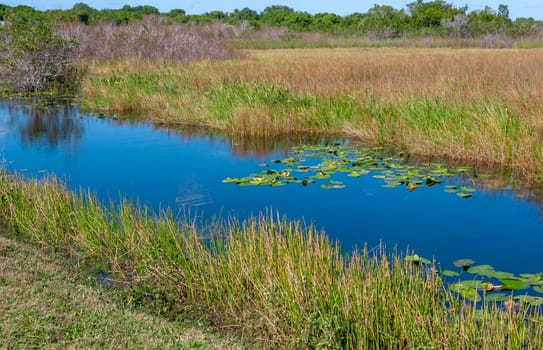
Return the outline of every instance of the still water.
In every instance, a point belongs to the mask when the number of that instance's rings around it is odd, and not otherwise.
[[[472,198],[464,199],[444,192],[442,186],[420,188],[412,192],[382,187],[383,181],[369,176],[346,179],[346,188],[326,190],[314,185],[305,187],[295,183],[280,187],[237,186],[220,182],[227,177],[242,177],[260,170],[258,165],[274,159],[288,157],[291,147],[302,143],[349,142],[342,139],[320,139],[238,140],[216,133],[156,128],[149,124],[129,122],[83,114],[69,101],[39,107],[27,100],[0,100],[0,154],[7,169],[40,178],[53,173],[73,189],[89,189],[103,200],[127,197],[158,210],[168,206],[180,215],[203,220],[233,217],[241,218],[271,210],[291,219],[299,219],[323,229],[330,238],[339,240],[346,250],[366,244],[371,248],[383,244],[390,250],[395,249],[404,252],[409,248],[426,257],[435,259],[450,269],[454,260],[467,257],[502,270],[518,273],[534,273],[543,271],[541,252],[543,245],[543,221],[541,205],[510,190],[495,191],[478,189]]]

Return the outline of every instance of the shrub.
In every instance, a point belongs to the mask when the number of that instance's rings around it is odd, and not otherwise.
[[[75,56],[75,42],[67,40],[56,33],[55,23],[43,16],[30,13],[23,15],[19,14],[7,19],[0,29],[0,84],[3,89],[12,92],[37,92],[55,88],[63,89],[68,86],[73,86],[74,69],[71,64]]]
[[[236,58],[242,55],[238,52],[225,46],[223,37],[227,35],[225,26],[221,25],[218,28],[212,24],[208,25],[171,23],[157,16],[148,16],[141,20],[135,20],[128,24],[118,25],[106,21],[96,25],[85,25],[78,23],[64,23],[59,30],[65,38],[74,38],[79,45],[78,54],[81,59],[113,60],[124,59],[147,60],[159,60],[189,62],[197,60],[212,60]]]

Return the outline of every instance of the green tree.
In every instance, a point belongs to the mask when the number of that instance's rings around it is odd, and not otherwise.
[[[477,11],[472,11],[468,16],[468,22],[467,27],[470,35],[474,36],[493,33],[495,34],[500,33],[504,33],[511,28],[512,22],[509,18],[495,11],[491,7],[487,6],[483,10]]]
[[[262,23],[274,26],[279,26],[286,25],[288,16],[295,12],[292,8],[285,6],[274,5],[272,6],[266,7],[263,11],[260,16]]]
[[[381,38],[387,38],[398,37],[401,33],[405,33],[408,22],[408,17],[403,10],[398,10],[390,6],[384,5],[376,5],[370,9],[365,17],[363,17],[359,27],[362,33],[375,35]]]
[[[247,22],[256,27],[260,18],[259,13],[246,7],[240,10],[236,9],[228,15],[228,22],[231,24],[238,24],[242,22]]]
[[[311,30],[332,33],[339,33],[343,26],[343,18],[335,14],[329,13],[318,13],[313,16],[311,26]]]
[[[96,10],[88,5],[80,2],[81,3],[76,3],[72,8],[72,12],[74,12],[80,22],[87,24],[93,22],[97,10]]]
[[[427,2],[422,1],[424,0],[417,0],[417,1],[407,4],[407,7],[411,16],[411,19],[414,29],[433,28],[437,28],[441,26],[444,21],[453,19],[457,15],[464,15],[468,7],[460,8],[456,8],[452,5],[442,0],[438,0]]]

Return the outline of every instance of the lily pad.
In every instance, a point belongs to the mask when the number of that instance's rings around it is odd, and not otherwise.
[[[458,272],[450,270],[444,270],[441,272],[442,276],[449,277],[458,277],[461,275]]]
[[[461,289],[457,291],[463,298],[474,302],[478,302],[481,301],[481,297],[479,293],[476,289]]]
[[[518,295],[520,296],[515,296],[514,299],[519,301],[519,302],[524,304],[528,304],[532,306],[538,306],[543,305],[543,298],[535,296],[525,295]]]
[[[459,268],[466,269],[475,264],[475,261],[471,259],[467,258],[463,258],[465,259],[460,259],[453,262],[453,265]]]
[[[528,288],[529,286],[527,282],[521,279],[515,279],[508,278],[504,279],[499,279],[502,284],[502,289],[509,290],[519,290]]]
[[[535,286],[534,288],[533,286],[533,290],[537,292],[538,293],[543,294],[543,286]]]
[[[305,186],[318,180],[330,178],[335,175],[344,174],[351,177],[359,177],[370,172],[374,172],[373,177],[385,181],[385,187],[398,187],[403,184],[409,192],[423,186],[432,187],[442,183],[443,177],[460,174],[471,173],[471,168],[450,169],[442,164],[435,163],[416,165],[407,165],[405,157],[401,154],[394,156],[388,153],[382,148],[375,149],[343,146],[339,144],[329,145],[302,145],[292,148],[291,154],[283,159],[272,160],[268,163],[258,164],[266,169],[265,174],[254,174],[240,179],[228,178],[222,182],[227,183],[234,183],[240,185],[268,186],[287,183],[299,183]],[[476,189],[449,183],[445,188],[446,192],[455,193],[462,198],[469,198]],[[300,181],[290,174],[295,173],[307,173]],[[321,187],[328,189],[340,184],[330,183]],[[281,179],[266,177],[261,175],[268,175],[281,176]],[[276,169],[270,168],[270,164],[277,165]]]
[[[460,191],[467,193],[472,193],[476,192],[476,189],[471,187],[460,186]]]
[[[458,282],[454,284],[455,288],[462,289],[476,289],[483,290],[488,284],[489,283],[481,280],[464,280]]]
[[[479,265],[475,266],[472,266],[467,269],[467,272],[472,274],[476,274],[485,276],[489,276],[494,272],[495,272],[494,268],[490,265]]]
[[[493,271],[489,276],[489,277],[493,277],[497,279],[514,279],[516,278],[514,274],[508,272],[498,271]]]
[[[320,187],[323,189],[340,189],[345,188],[345,185],[326,184],[322,184]]]
[[[325,179],[330,178],[330,174],[320,171],[318,171],[315,175],[314,177],[317,179]]]
[[[511,297],[512,296],[504,293],[489,293],[485,295],[485,301],[490,302],[504,302],[510,299]]]

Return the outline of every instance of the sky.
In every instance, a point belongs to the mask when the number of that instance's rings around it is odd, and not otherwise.
[[[390,5],[397,9],[404,8],[406,4],[415,0],[338,0],[334,1],[312,0],[233,0],[229,1],[199,0],[80,0],[0,0],[0,2],[11,6],[22,5],[28,5],[40,10],[51,9],[70,9],[75,3],[83,2],[94,8],[101,9],[107,8],[116,9],[126,4],[131,6],[144,5],[150,5],[156,7],[162,12],[167,12],[174,8],[183,9],[189,14],[199,14],[214,10],[229,12],[235,9],[241,9],[245,7],[261,12],[265,7],[272,5],[286,5],[298,11],[306,11],[310,13],[331,12],[340,15],[345,15],[357,12],[365,12],[376,3],[382,5]],[[446,2],[459,6],[468,5],[469,11],[482,9],[487,5],[497,10],[499,3],[508,5],[511,18],[522,17],[532,17],[543,21],[543,0],[450,0]]]

